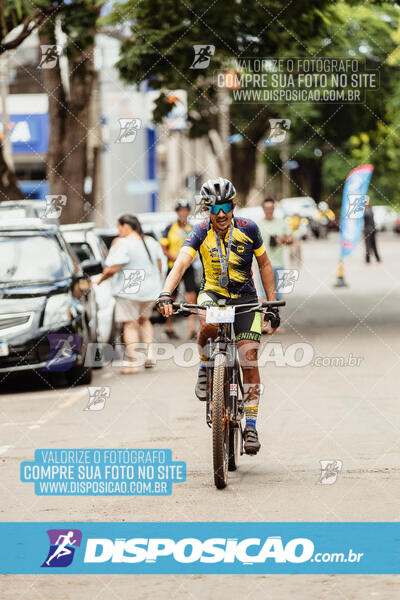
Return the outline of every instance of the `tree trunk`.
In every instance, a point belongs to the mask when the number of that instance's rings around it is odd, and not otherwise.
[[[299,168],[291,172],[293,178],[299,187],[296,188],[296,195],[311,195],[317,203],[321,200],[322,188],[322,160],[301,159]]]
[[[25,197],[24,196],[18,185],[16,176],[14,172],[10,170],[4,158],[3,153],[2,145],[0,143],[0,201],[13,200],[19,200]]]
[[[242,205],[245,205],[250,190],[254,182],[257,159],[258,147],[259,143],[265,135],[268,125],[268,121],[265,106],[259,106],[257,117],[253,118],[249,126],[243,127],[243,141],[231,145],[232,179],[237,190]]]
[[[68,99],[62,82],[60,68],[58,63],[53,69],[43,69],[44,84],[49,98],[49,106],[50,128],[47,161],[48,178],[51,194],[65,195],[67,200],[60,217],[61,223],[70,223],[83,222],[90,219],[91,206],[84,192],[84,183],[87,172],[87,137],[89,129],[89,109],[92,90],[94,69],[93,64],[93,45],[80,53],[76,53],[69,64],[69,95]],[[40,44],[55,44],[55,31],[48,28],[40,32]]]
[[[231,145],[231,153],[233,181],[238,194],[239,203],[245,206],[247,196],[253,184],[256,162],[257,147],[249,140],[246,139],[242,142]]]

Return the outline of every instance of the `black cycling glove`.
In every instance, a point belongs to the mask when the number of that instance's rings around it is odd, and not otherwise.
[[[264,315],[264,319],[266,322],[270,322],[272,328],[275,329],[279,327],[281,322],[280,319],[279,308],[277,307],[268,307],[268,312]]]
[[[157,309],[162,307],[168,304],[172,304],[173,300],[170,294],[166,292],[161,292],[156,302],[156,307]]]

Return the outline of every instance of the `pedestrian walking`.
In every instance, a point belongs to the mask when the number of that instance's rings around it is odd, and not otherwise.
[[[168,273],[170,272],[186,239],[192,230],[192,226],[188,222],[188,218],[191,210],[189,202],[179,199],[175,206],[175,210],[177,215],[177,220],[166,228],[160,241],[164,253],[168,260]],[[196,284],[194,268],[191,264],[185,272],[183,279],[185,291],[186,302],[192,304],[196,303],[198,288]],[[191,341],[196,339],[196,334],[195,330],[196,318],[194,314],[188,317],[188,337]],[[166,323],[166,334],[169,339],[180,339],[174,330],[173,317],[168,317]],[[176,301],[177,290],[175,290],[173,297]]]
[[[299,269],[301,265],[302,260],[301,233],[301,219],[299,214],[295,214],[288,219],[288,223],[292,233],[292,243],[289,248],[289,256],[290,266]]]
[[[162,250],[160,244],[150,236],[144,235],[139,221],[134,215],[125,214],[118,219],[117,225],[120,235],[112,245],[106,260],[106,266],[98,282],[98,286],[108,278],[113,277],[112,284],[113,294],[116,298],[115,321],[123,326],[123,338],[129,359],[129,364],[121,370],[122,374],[138,373],[137,356],[137,345],[140,339],[147,349],[145,367],[150,369],[155,364],[152,355],[153,327],[150,318],[155,301],[161,290]]]
[[[280,301],[281,297],[278,284],[279,274],[279,270],[284,269],[284,246],[292,244],[293,240],[290,227],[286,220],[282,218],[274,218],[275,200],[269,197],[263,201],[262,206],[265,217],[257,223],[259,227],[266,249],[267,254],[272,266],[275,279],[275,285],[276,299]],[[266,294],[260,281],[260,287],[263,299],[266,299]],[[266,322],[263,326],[263,333],[267,333],[268,329],[268,325]]]
[[[366,263],[370,263],[370,257],[373,252],[378,263],[381,261],[377,248],[376,237],[376,229],[374,217],[372,207],[368,200],[365,205],[364,218],[364,236],[366,256]]]

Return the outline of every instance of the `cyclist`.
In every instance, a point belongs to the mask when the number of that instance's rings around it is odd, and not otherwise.
[[[182,246],[184,241],[192,228],[187,220],[190,214],[190,204],[184,200],[178,200],[175,206],[175,210],[177,214],[177,220],[166,228],[160,241],[164,253],[168,260],[168,274],[172,268]],[[185,289],[186,303],[196,303],[197,289],[196,285],[194,267],[190,265],[184,274],[183,279]],[[178,339],[178,335],[174,331],[172,317],[168,317],[166,325],[166,335],[171,339]],[[195,316],[191,315],[188,320],[189,330],[189,339],[196,339],[195,330]]]
[[[167,278],[157,302],[158,309],[165,316],[169,316],[173,313],[172,294],[198,251],[202,261],[204,273],[200,291],[197,302],[203,306],[216,305],[218,300],[225,299],[227,303],[236,305],[257,302],[256,292],[251,269],[253,253],[258,263],[263,285],[268,300],[276,300],[274,276],[258,226],[252,220],[233,217],[236,192],[231,182],[226,178],[209,179],[201,188],[201,199],[210,210],[210,220],[195,225],[187,237],[170,273]],[[245,389],[245,409],[246,423],[244,433],[244,449],[247,454],[256,454],[260,448],[256,426],[259,400],[260,378],[257,362],[259,344],[261,337],[261,316],[259,312],[242,314],[238,312],[235,316],[234,328],[237,342],[239,358],[243,373],[243,381]],[[203,323],[199,332],[198,339],[201,361],[195,393],[200,400],[206,400],[206,358],[204,349],[209,338],[215,339],[217,331],[216,325]],[[274,329],[280,325],[279,312],[275,307],[271,325]]]

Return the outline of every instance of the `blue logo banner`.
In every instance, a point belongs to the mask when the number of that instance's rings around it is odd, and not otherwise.
[[[264,574],[400,574],[400,523],[265,523],[194,522],[160,523],[151,522],[133,523],[110,522],[106,523],[0,523],[0,572],[4,574],[166,574]]]
[[[350,255],[356,247],[359,241],[363,228],[366,196],[374,167],[370,164],[359,166],[351,171],[346,179],[343,191],[341,215],[340,228],[341,250],[341,257],[343,258]]]

